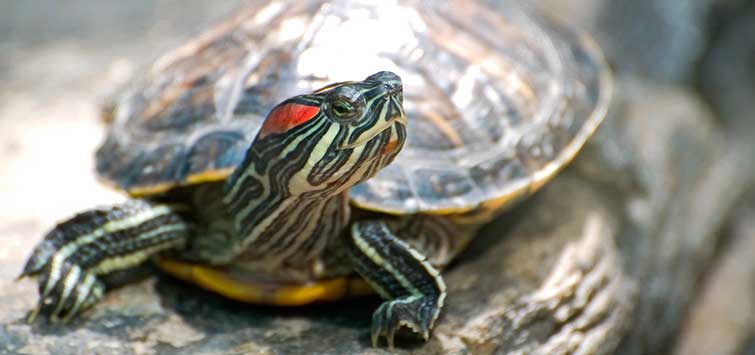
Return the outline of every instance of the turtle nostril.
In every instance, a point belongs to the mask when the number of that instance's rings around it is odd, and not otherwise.
[[[401,87],[392,87],[394,88],[389,88],[388,91],[389,95],[398,99],[400,103],[404,104],[403,103],[403,91]]]
[[[386,88],[390,93],[396,90],[400,90],[402,86],[402,82],[400,77],[394,73],[389,71],[382,71],[371,75],[365,80],[372,80],[382,82],[386,87]]]

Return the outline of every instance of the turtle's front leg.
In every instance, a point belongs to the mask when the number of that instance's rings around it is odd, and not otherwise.
[[[49,316],[51,320],[66,322],[81,311],[94,304],[102,297],[105,289],[100,277],[116,271],[124,270],[138,265],[154,254],[165,249],[181,247],[186,241],[189,226],[178,214],[175,206],[153,203],[141,200],[136,200],[117,205],[83,212],[57,225],[37,246],[28,260],[20,277],[39,275],[39,305],[29,313],[28,321],[32,322],[40,312]]]
[[[362,221],[354,223],[347,243],[349,255],[357,272],[386,300],[373,314],[371,339],[373,346],[377,346],[380,337],[385,336],[390,348],[393,348],[395,332],[404,325],[427,340],[442,307],[446,296],[446,288],[439,271],[430,264],[426,257],[395,235],[383,221]]]

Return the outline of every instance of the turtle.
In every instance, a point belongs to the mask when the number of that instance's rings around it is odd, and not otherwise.
[[[448,295],[441,272],[467,247],[481,227],[503,214],[508,207],[537,191],[575,157],[604,119],[611,96],[611,74],[597,45],[584,33],[548,18],[510,7],[493,9],[472,1],[427,2],[418,0],[362,1],[318,0],[262,0],[240,7],[226,19],[153,63],[102,105],[108,134],[96,153],[96,173],[106,183],[128,194],[126,202],[87,210],[57,224],[34,248],[20,276],[38,276],[39,304],[27,316],[31,323],[41,314],[50,321],[68,322],[103,298],[110,278],[150,261],[166,273],[239,301],[282,306],[302,305],[376,293],[385,300],[373,313],[371,339],[374,347],[384,338],[392,349],[396,332],[404,327],[427,341]]]

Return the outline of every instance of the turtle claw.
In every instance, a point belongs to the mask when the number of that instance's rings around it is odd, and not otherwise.
[[[371,337],[372,346],[377,348],[380,337],[385,337],[389,348],[394,349],[394,337],[397,331],[403,327],[407,328],[427,341],[434,322],[439,310],[439,305],[438,298],[433,296],[411,296],[384,302],[373,314]]]
[[[39,280],[39,292],[40,296],[37,306],[29,312],[26,319],[27,323],[33,323],[40,314],[44,314],[51,323],[69,323],[75,316],[96,303],[104,295],[105,286],[91,273],[84,271],[78,266],[65,262],[62,267],[53,275],[53,268],[49,266],[45,268]]]
[[[372,345],[377,348],[379,338],[385,337],[389,347],[393,349],[395,333],[405,326],[427,341],[435,321],[439,315],[446,296],[446,287],[438,271],[428,262],[426,257],[412,248],[392,232],[384,221],[364,221],[355,223],[352,228],[351,238],[347,239],[347,250],[357,272],[363,277],[386,299],[373,314],[371,337]]]
[[[18,278],[39,276],[39,300],[37,306],[27,315],[27,322],[34,322],[39,315],[43,315],[52,323],[66,323],[88,308],[96,304],[103,296],[106,286],[99,278],[107,278],[115,272],[126,271],[148,260],[153,255],[169,248],[182,248],[190,226],[177,213],[181,206],[155,204],[142,200],[132,200],[120,205],[98,208],[82,212],[54,227],[35,248]]]

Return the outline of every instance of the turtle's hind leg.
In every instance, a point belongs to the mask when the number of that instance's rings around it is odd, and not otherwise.
[[[371,337],[373,346],[377,346],[380,337],[385,336],[390,348],[393,348],[395,332],[404,326],[419,334],[426,340],[441,310],[446,294],[446,288],[438,270],[433,267],[426,257],[395,235],[383,221],[361,221],[353,224],[347,249],[355,270],[386,300],[373,314]]]
[[[57,225],[37,246],[28,260],[20,277],[39,275],[39,299],[37,307],[29,313],[27,320],[32,323],[40,312],[49,316],[52,321],[67,321],[83,310],[95,304],[103,295],[105,287],[99,278],[108,274],[137,266],[156,253],[166,249],[182,247],[186,241],[189,225],[179,216],[177,206],[153,203],[143,200],[132,200],[123,204],[85,211]]]

